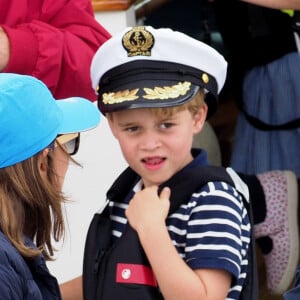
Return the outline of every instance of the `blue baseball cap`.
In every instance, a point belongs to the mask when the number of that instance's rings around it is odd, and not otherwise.
[[[2,168],[13,165],[29,158],[45,148],[55,139],[58,134],[65,134],[85,131],[93,128],[97,126],[100,120],[100,113],[96,105],[86,99],[79,97],[74,97],[57,100],[53,97],[46,85],[39,80],[31,76],[8,73],[0,73],[0,168]]]

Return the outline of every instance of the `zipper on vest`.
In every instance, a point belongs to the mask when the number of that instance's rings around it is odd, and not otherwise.
[[[105,250],[101,249],[100,248],[97,252],[96,258],[95,260],[95,264],[93,269],[93,273],[96,274],[98,273],[99,267],[100,266],[102,261],[105,254]]]

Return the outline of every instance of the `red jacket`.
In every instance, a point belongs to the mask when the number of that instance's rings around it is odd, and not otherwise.
[[[0,25],[8,35],[10,42],[10,60],[3,72],[8,72],[31,75],[41,80],[46,84],[57,99],[73,96],[80,96],[85,97],[93,101],[96,100],[96,95],[91,86],[90,75],[90,62],[97,48],[111,36],[95,19],[90,0],[0,0]]]

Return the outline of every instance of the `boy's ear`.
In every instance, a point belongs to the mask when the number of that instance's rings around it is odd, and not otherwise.
[[[197,113],[194,116],[194,134],[195,134],[199,133],[202,129],[206,120],[208,109],[208,107],[206,103],[204,103]]]

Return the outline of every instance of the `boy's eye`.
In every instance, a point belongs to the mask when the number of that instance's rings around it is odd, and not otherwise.
[[[163,122],[165,123],[161,123],[160,126],[161,128],[166,129],[171,127],[175,124],[168,122]]]
[[[140,128],[137,126],[133,126],[125,128],[125,131],[130,132],[134,132],[138,130]]]

